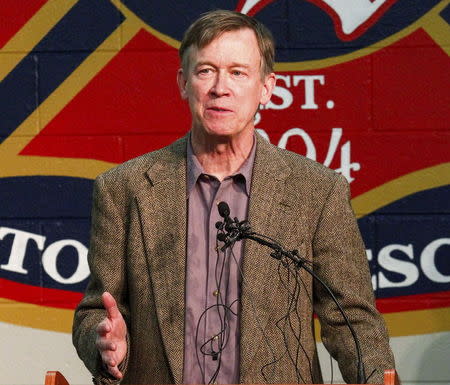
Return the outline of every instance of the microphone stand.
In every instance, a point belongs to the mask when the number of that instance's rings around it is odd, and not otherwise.
[[[246,238],[254,241],[273,250],[270,256],[280,261],[284,256],[294,262],[294,266],[298,269],[302,268],[310,274],[315,280],[319,282],[328,293],[338,308],[344,319],[352,335],[356,348],[357,358],[357,384],[363,384],[367,381],[359,342],[356,333],[349,320],[344,310],[332,291],[324,281],[310,268],[305,264],[309,261],[299,255],[298,250],[289,251],[276,242],[269,240],[269,238],[252,231],[249,222],[245,220],[241,222],[235,217],[233,221],[227,214],[222,222],[216,222],[216,228],[224,232],[217,234],[218,240],[224,242],[224,246],[220,249],[223,251],[228,248],[233,246],[236,242]]]

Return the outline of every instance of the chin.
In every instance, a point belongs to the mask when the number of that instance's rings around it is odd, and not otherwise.
[[[217,138],[228,138],[236,136],[246,131],[251,130],[252,127],[248,126],[246,127],[242,127],[242,124],[238,124],[237,122],[214,122],[208,121],[201,124],[197,125],[194,129],[203,134],[200,135],[204,135]]]
[[[206,134],[217,137],[230,137],[236,135],[240,131],[233,128],[227,127],[206,127],[205,130]]]

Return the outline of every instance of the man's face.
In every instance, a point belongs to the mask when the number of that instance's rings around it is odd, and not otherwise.
[[[252,131],[254,127],[253,120],[259,104],[266,104],[270,99],[275,82],[275,77],[273,73],[262,78],[261,73],[261,58],[256,37],[253,31],[249,29],[241,29],[235,31],[225,32],[203,48],[190,47],[187,54],[190,55],[189,68],[184,73],[181,68],[178,73],[178,82],[182,98],[188,100],[192,116],[193,131],[202,130],[205,135],[235,137],[246,130]]]

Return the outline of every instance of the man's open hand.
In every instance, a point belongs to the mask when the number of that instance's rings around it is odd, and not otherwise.
[[[96,346],[100,353],[103,362],[107,368],[108,372],[117,379],[121,379],[123,376],[118,367],[118,366],[125,358],[127,351],[127,345],[126,341],[127,329],[126,324],[118,308],[114,297],[108,292],[104,292],[102,296],[103,304],[107,312],[107,317],[102,320],[98,325],[96,331],[97,331]]]

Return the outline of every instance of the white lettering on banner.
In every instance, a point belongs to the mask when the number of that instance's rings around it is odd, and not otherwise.
[[[325,75],[277,75],[277,83],[272,94],[282,101],[276,104],[276,100],[271,100],[264,106],[260,106],[260,110],[283,110],[292,106],[294,102],[294,97],[290,88],[299,86],[299,84],[304,84],[304,102],[299,108],[306,110],[316,110],[320,108],[316,101],[316,84],[325,85]],[[289,139],[294,136],[300,137],[303,141],[306,147],[306,157],[318,161],[317,156],[316,147],[310,135],[303,128],[290,128],[282,134],[277,147],[286,149]],[[343,175],[350,184],[354,179],[352,172],[361,170],[360,163],[351,161],[351,142],[347,141],[341,145],[340,152],[340,167],[335,170]],[[325,166],[329,167],[333,160],[343,133],[342,128],[333,128],[326,156],[323,162]],[[257,111],[254,122],[255,126],[261,122],[262,117],[260,112]],[[262,129],[256,129],[262,136],[270,142],[269,134]],[[328,100],[325,105],[329,109],[334,108],[336,103],[332,100]]]
[[[397,274],[403,277],[401,281],[392,281],[388,279],[382,271],[372,275],[372,282],[374,290],[377,289],[377,277],[378,279],[379,288],[409,287],[415,284],[419,278],[420,269],[428,280],[437,283],[450,283],[450,275],[445,275],[437,269],[436,256],[437,250],[443,246],[450,246],[450,238],[440,238],[431,242],[424,248],[419,257],[419,261],[415,261],[414,254],[414,248],[412,244],[403,245],[401,244],[393,244],[385,246],[379,251],[377,260],[380,268]],[[394,252],[399,252],[407,256],[411,261],[395,258]],[[369,261],[373,261],[373,250],[367,249],[366,254]]]
[[[44,269],[50,277],[59,283],[66,284],[73,284],[81,282],[88,277],[90,273],[87,258],[88,250],[83,244],[76,240],[72,240],[62,240],[55,242],[46,248],[42,257],[42,262]],[[57,270],[57,259],[60,252],[63,248],[68,246],[74,247],[76,249],[78,256],[78,263],[76,271],[72,275],[70,278],[63,278]]]
[[[271,100],[264,106],[260,109],[270,110],[268,109],[277,110],[283,110],[288,108],[294,103],[294,98],[292,92],[288,89],[292,87],[297,87],[300,83],[304,84],[304,103],[299,107],[304,110],[314,110],[319,109],[319,107],[315,100],[316,92],[315,84],[324,85],[325,83],[325,75],[280,75],[276,74],[277,83],[273,91],[273,95],[281,99],[281,103],[277,104]],[[327,101],[327,108],[334,108],[334,101]],[[287,88],[283,87],[279,85],[281,80]]]
[[[389,281],[386,277],[383,272],[380,272],[378,276],[379,282],[379,288],[400,287],[411,286],[419,279],[419,272],[417,266],[412,262],[402,260],[394,258],[391,254],[395,251],[399,251],[406,255],[409,259],[413,260],[414,257],[413,252],[413,247],[411,244],[407,245],[394,244],[383,247],[378,254],[378,265],[388,271],[394,272],[404,277],[404,279],[398,282]]]
[[[13,241],[7,263],[0,265],[0,270],[12,271],[16,273],[27,274],[27,270],[23,267],[29,240],[33,240],[37,246],[39,250],[43,250],[42,257],[42,264],[45,272],[55,281],[62,284],[76,284],[88,278],[90,272],[87,259],[88,251],[85,245],[74,239],[65,239],[54,242],[44,249],[45,236],[6,227],[0,227],[0,241],[7,235],[11,234],[15,237]],[[439,249],[445,246],[450,247],[450,238],[440,238],[430,242],[419,254],[419,258],[415,258],[415,247],[411,244],[392,244],[382,247],[378,253],[376,261],[378,266],[371,278],[374,291],[377,287],[381,289],[402,288],[413,286],[419,279],[422,272],[425,279],[438,284],[445,284],[450,282],[450,276],[438,270],[436,262],[436,255]],[[57,270],[57,261],[64,247],[73,247],[77,254],[77,265],[73,274],[65,279]],[[375,258],[373,250],[366,249],[367,260],[373,263]],[[386,276],[385,272],[391,272],[399,276],[398,280],[392,281]],[[399,253],[405,255],[407,259],[399,257]],[[40,263],[36,261],[36,269]]]
[[[351,171],[359,171],[361,167],[359,162],[352,163],[350,159],[351,146],[351,142],[347,141],[346,143],[342,145],[341,150],[341,167],[334,171],[341,173],[347,180],[350,183],[356,179],[351,176]]]
[[[0,227],[0,241],[7,235],[14,235],[10,254],[8,258],[8,263],[0,265],[1,269],[17,273],[23,274],[27,274],[28,272],[23,266],[28,243],[31,239],[35,242],[39,250],[43,250],[46,237],[41,235],[19,230],[6,227]]]
[[[304,92],[305,99],[305,103],[300,107],[303,109],[318,109],[318,105],[315,102],[315,91],[314,86],[316,79],[320,85],[324,85],[324,75],[303,76],[305,75],[295,75],[293,78],[293,85],[296,86],[302,81],[304,81],[305,87],[304,86],[305,94]]]
[[[267,133],[262,129],[256,129],[257,132],[265,139],[269,142],[270,142],[270,139]]]
[[[369,262],[373,260],[373,255],[372,250],[368,249],[366,249],[366,255]],[[376,283],[377,278],[376,275],[372,275],[371,280],[373,289],[375,290],[377,286],[377,281]]]
[[[301,137],[306,147],[306,152],[305,156],[313,160],[317,161],[316,152],[316,148],[312,139],[306,131],[300,128],[292,128],[285,132],[281,137],[278,143],[278,147],[286,149],[289,138],[293,136]],[[341,173],[347,180],[350,183],[355,180],[351,173],[353,171],[359,171],[361,167],[359,162],[351,162],[351,145],[350,141],[346,141],[341,147],[340,155],[341,159],[340,167],[334,171]],[[342,128],[333,128],[331,135],[326,157],[323,163],[325,166],[329,167],[335,155],[343,132]],[[264,138],[270,142],[269,134],[262,129],[256,129]]]
[[[287,145],[288,139],[292,136],[298,136],[302,138],[305,144],[307,150],[305,156],[312,160],[316,160],[316,149],[314,144],[311,138],[303,129],[297,128],[292,128],[284,133],[281,137],[277,146],[285,150]]]
[[[277,81],[276,85],[273,91],[273,95],[276,96],[282,100],[282,104],[276,104],[271,100],[262,108],[265,109],[281,110],[289,108],[293,102],[293,95],[289,89],[287,89],[291,87],[291,76],[287,75],[287,76],[276,74]],[[287,88],[279,86],[280,81],[284,82]]]
[[[57,282],[65,284],[74,284],[82,281],[89,276],[89,269],[87,259],[88,249],[80,241],[68,239],[55,242],[44,248],[46,237],[39,234],[32,233],[6,227],[0,227],[0,242],[7,235],[14,235],[10,252],[7,263],[0,265],[0,269],[22,274],[28,274],[28,270],[23,267],[26,256],[26,253],[29,241],[33,240],[37,246],[38,250],[43,251],[42,258],[42,262],[45,272],[53,279]],[[74,247],[77,252],[78,258],[77,268],[70,278],[65,278],[61,276],[56,267],[57,258],[62,249],[68,246]]]
[[[442,283],[450,283],[450,275],[445,275],[438,271],[436,265],[435,258],[437,249],[444,245],[450,246],[450,238],[442,238],[434,241],[425,247],[421,255],[420,262],[421,267],[425,275],[432,281]]]

